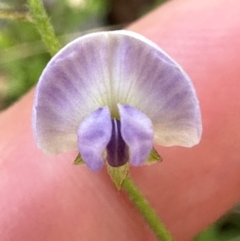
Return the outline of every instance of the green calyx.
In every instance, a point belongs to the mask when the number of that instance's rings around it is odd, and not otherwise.
[[[74,165],[79,165],[84,164],[84,162],[80,154],[80,152],[75,159],[74,161]]]
[[[155,163],[162,162],[163,159],[162,158],[158,153],[156,150],[156,149],[153,148],[146,162],[147,165],[150,165]]]
[[[129,162],[121,166],[117,167],[113,167],[108,164],[107,165],[107,170],[110,177],[114,183],[117,189],[120,190],[123,182],[126,178],[128,174],[129,169],[130,167]]]

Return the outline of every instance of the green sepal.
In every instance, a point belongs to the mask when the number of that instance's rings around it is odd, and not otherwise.
[[[114,183],[117,189],[120,190],[123,182],[127,176],[130,166],[128,161],[127,163],[119,167],[113,167],[108,164],[107,165],[107,170],[110,177]]]
[[[81,153],[79,153],[74,161],[74,165],[79,165],[84,164],[84,162],[80,154]]]
[[[162,158],[154,148],[153,148],[146,162],[146,164],[150,165],[156,163],[161,162],[163,159]]]

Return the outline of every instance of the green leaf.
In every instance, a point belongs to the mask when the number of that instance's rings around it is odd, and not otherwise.
[[[79,153],[74,161],[75,166],[76,165],[80,165],[85,163],[84,162],[80,154],[81,153]]]
[[[127,177],[130,166],[128,162],[124,165],[119,167],[113,167],[107,164],[107,170],[110,177],[114,183],[117,189],[120,190],[123,182],[126,178]]]
[[[150,165],[151,164],[158,163],[156,162],[161,162],[163,159],[162,158],[154,148],[153,148],[146,162],[146,164]]]

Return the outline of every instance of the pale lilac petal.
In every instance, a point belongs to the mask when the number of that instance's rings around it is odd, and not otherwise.
[[[117,103],[128,104],[140,110],[152,120],[155,132],[155,139],[158,144],[169,146],[174,145],[191,146],[199,142],[201,134],[201,119],[198,101],[192,85],[188,77],[183,71],[180,66],[163,51],[153,43],[142,36],[131,31],[120,31],[93,33],[77,39],[66,46],[51,60],[43,72],[37,87],[33,113],[33,126],[35,138],[39,147],[45,152],[54,154],[77,149],[77,130],[79,125],[87,115],[102,106],[108,106],[114,118],[117,111]]]
[[[112,125],[110,116],[110,112],[108,107],[103,107],[93,112],[82,121],[79,127],[78,132],[78,145],[79,151],[83,160],[90,169],[94,171],[97,171],[101,169],[104,163],[103,158],[103,153],[107,145],[110,140],[112,132]]]
[[[138,110],[128,105],[124,105],[118,104],[119,114],[120,114],[121,128],[121,133],[123,139],[129,147],[130,155],[130,163],[135,166],[143,164],[147,159],[153,147],[153,130],[151,121],[148,117]]]

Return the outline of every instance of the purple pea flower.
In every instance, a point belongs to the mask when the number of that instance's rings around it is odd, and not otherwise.
[[[139,34],[123,30],[122,31],[104,32],[93,33],[79,38],[68,44],[58,53],[53,57],[44,70],[37,86],[33,112],[33,130],[38,147],[46,153],[56,154],[72,150],[78,150],[83,160],[91,170],[96,171],[101,169],[105,159],[110,167],[121,167],[130,161],[131,165],[138,166],[144,163],[148,158],[153,148],[153,143],[164,146],[177,146],[191,147],[200,141],[202,129],[200,109],[194,88],[189,78],[179,65],[154,43]]]

